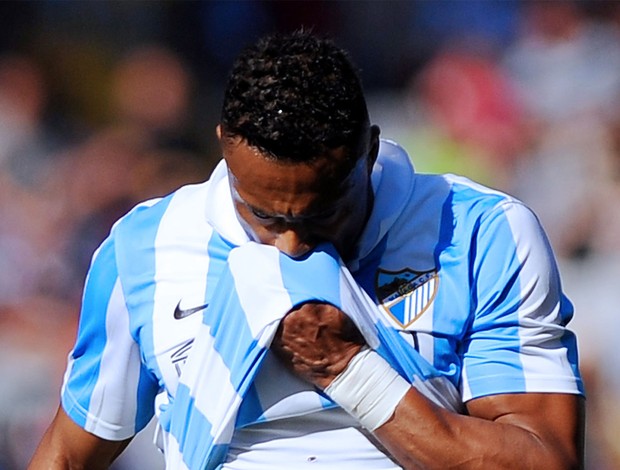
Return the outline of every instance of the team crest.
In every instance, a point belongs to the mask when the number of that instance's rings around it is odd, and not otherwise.
[[[438,285],[438,276],[435,270],[419,272],[407,268],[400,271],[389,271],[381,269],[377,270],[375,289],[380,304],[398,326],[405,329],[413,323],[431,304],[436,294]]]

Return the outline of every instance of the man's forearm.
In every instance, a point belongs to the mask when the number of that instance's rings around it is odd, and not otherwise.
[[[132,439],[113,441],[102,439],[86,431],[73,422],[60,407],[57,413],[42,439],[29,465],[27,470],[95,470],[99,469],[103,470],[109,468],[112,463],[123,451]]]
[[[443,468],[476,469],[577,469],[583,467],[583,400],[578,396],[558,394],[529,394],[501,395],[474,400],[469,410],[484,417],[460,415],[439,407],[412,388],[397,407],[393,417],[373,433],[405,469]]]

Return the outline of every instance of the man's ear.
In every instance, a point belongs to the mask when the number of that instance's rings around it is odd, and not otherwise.
[[[219,141],[221,142],[222,136],[222,131],[221,126],[219,123],[216,127],[216,135]]]
[[[380,144],[380,128],[376,125],[372,125],[370,128],[370,137],[368,159],[369,171],[371,171],[378,157]]]

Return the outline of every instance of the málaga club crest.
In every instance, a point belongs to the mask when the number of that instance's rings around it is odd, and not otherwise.
[[[398,327],[405,329],[413,323],[431,304],[437,292],[438,276],[435,270],[419,272],[407,268],[400,271],[389,271],[381,269],[377,270],[375,289],[378,300],[391,319],[396,322]]]

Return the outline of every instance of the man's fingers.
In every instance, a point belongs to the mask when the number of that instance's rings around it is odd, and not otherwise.
[[[285,365],[302,378],[314,384],[323,388],[337,375],[344,369],[350,360],[361,348],[365,343],[364,338],[348,316],[333,305],[321,303],[306,303],[293,310],[281,321],[272,345],[272,349]]]

